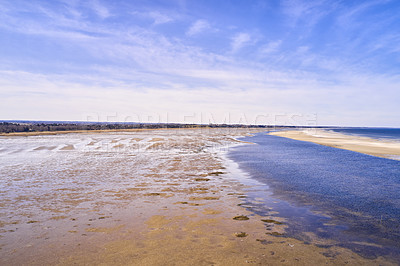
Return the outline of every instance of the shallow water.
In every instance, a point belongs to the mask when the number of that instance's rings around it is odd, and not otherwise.
[[[242,140],[253,142],[257,145],[245,145],[232,148],[228,157],[239,163],[240,167],[251,175],[254,179],[268,186],[255,188],[249,192],[250,201],[259,203],[256,212],[264,215],[272,212],[277,212],[276,216],[287,218],[288,228],[286,234],[309,242],[319,243],[323,245],[338,245],[348,247],[367,257],[373,257],[381,255],[386,255],[400,259],[400,162],[366,155],[351,151],[333,148],[312,143],[294,140],[260,133],[253,137],[247,137]]]

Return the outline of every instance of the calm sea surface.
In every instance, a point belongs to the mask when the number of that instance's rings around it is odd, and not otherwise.
[[[333,129],[329,129],[329,130],[340,133],[368,137],[376,139],[384,139],[400,141],[400,128],[331,128]]]
[[[235,161],[261,185],[248,191],[249,203],[253,204],[256,213],[263,215],[273,215],[286,218],[288,227],[286,235],[300,239],[306,242],[318,243],[322,246],[337,245],[347,247],[367,257],[375,257],[381,255],[386,255],[400,260],[400,161],[375,157],[351,151],[333,148],[312,143],[294,140],[260,133],[252,137],[242,139],[257,144],[238,146],[230,150],[229,157]],[[384,135],[396,135],[400,130],[389,130]],[[371,129],[372,134],[381,134],[378,129]],[[359,130],[352,129],[351,134],[361,134]]]

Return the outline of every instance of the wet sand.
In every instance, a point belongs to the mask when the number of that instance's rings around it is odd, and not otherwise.
[[[374,156],[392,159],[400,160],[400,143],[398,142],[387,140],[378,140],[366,137],[362,137],[343,134],[320,129],[307,129],[305,130],[293,130],[273,132],[269,134],[302,141],[306,141],[332,147],[354,151]]]
[[[256,131],[245,129],[188,129],[184,130],[148,130],[140,132],[118,132],[19,137],[0,137],[0,151],[2,158],[0,165],[0,265],[7,265],[82,265],[246,265],[250,264],[267,265],[287,264],[306,265],[313,264],[346,265],[396,265],[382,258],[371,260],[363,258],[350,250],[338,247],[323,248],[314,243],[305,243],[285,236],[285,221],[277,216],[260,217],[239,206],[245,198],[244,186],[236,175],[241,172],[232,168],[233,163],[225,160],[223,155],[231,145],[241,145],[235,138]]]

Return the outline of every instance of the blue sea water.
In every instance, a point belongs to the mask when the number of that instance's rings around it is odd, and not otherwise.
[[[238,163],[240,167],[251,175],[251,177],[264,184],[264,188],[249,191],[249,200],[254,199],[264,198],[264,202],[257,206],[257,214],[268,215],[271,210],[278,213],[277,216],[287,218],[287,236],[295,237],[306,242],[311,241],[306,232],[311,232],[319,238],[333,241],[337,245],[348,247],[365,256],[374,257],[381,255],[386,255],[400,259],[400,161],[380,158],[351,151],[324,146],[308,142],[294,140],[260,133],[252,137],[247,137],[243,139],[257,145],[244,145],[233,148],[229,153],[229,157]]]
[[[350,128],[331,128],[327,129],[329,130],[340,133],[354,135],[373,138],[376,139],[383,139],[400,141],[400,128],[371,128],[354,127]]]

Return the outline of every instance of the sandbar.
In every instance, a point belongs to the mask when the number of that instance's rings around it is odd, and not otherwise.
[[[366,137],[344,134],[322,129],[318,129],[312,128],[313,129],[279,131],[268,133],[272,135],[289,138],[302,141],[306,141],[316,143],[322,145],[358,152],[374,156],[398,160],[400,160],[400,142],[374,139]]]

